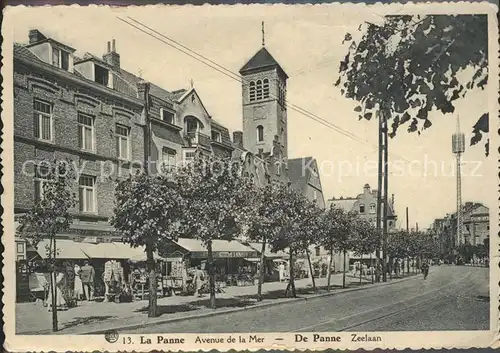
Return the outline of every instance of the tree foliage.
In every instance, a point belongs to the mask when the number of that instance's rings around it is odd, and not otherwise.
[[[198,155],[194,160],[179,167],[176,173],[175,182],[182,198],[186,201],[182,210],[182,218],[183,231],[185,235],[201,240],[207,246],[208,254],[208,266],[210,285],[210,306],[215,309],[215,276],[212,253],[212,241],[218,239],[230,241],[242,233],[243,226],[248,223],[248,217],[251,217],[253,203],[248,197],[255,187],[251,179],[242,175],[241,165],[238,161],[212,156],[206,156]]]
[[[445,114],[454,112],[456,100],[465,96],[467,92],[477,87],[484,89],[488,80],[488,35],[486,15],[434,15],[425,17],[404,15],[386,17],[382,26],[369,23],[365,26],[360,25],[359,30],[364,32],[358,44],[348,32],[345,40],[350,46],[348,52],[340,65],[340,76],[335,84],[340,87],[343,95],[360,103],[354,110],[359,113],[359,119],[371,119],[378,109],[392,121],[392,130],[389,136],[394,137],[399,127],[406,125],[409,133],[429,128],[432,124],[428,114],[435,109]],[[481,140],[483,134],[488,132],[488,114],[486,110],[474,126],[471,144],[475,144]],[[488,154],[488,140],[485,147]]]
[[[160,247],[169,241],[176,240],[179,234],[183,205],[183,201],[176,186],[170,179],[170,174],[158,174],[152,175],[142,172],[138,172],[134,175],[130,175],[127,179],[117,181],[115,188],[115,203],[114,212],[109,222],[122,236],[122,241],[134,247],[144,246],[146,254],[149,277],[149,296],[148,317],[157,317],[157,280],[154,253]]]
[[[40,198],[36,200],[30,210],[25,214],[21,220],[24,230],[21,234],[32,246],[37,247],[38,243],[44,239],[48,239],[49,243],[46,249],[46,256],[48,263],[52,303],[52,325],[53,331],[58,331],[57,312],[57,299],[55,287],[55,264],[58,252],[57,248],[56,235],[65,232],[70,226],[73,220],[70,211],[75,205],[76,196],[74,192],[75,176],[71,161],[56,161],[52,163],[45,163],[36,167],[38,172],[43,179]]]

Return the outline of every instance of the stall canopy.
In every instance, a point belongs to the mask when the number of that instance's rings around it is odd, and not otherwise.
[[[111,242],[109,243],[95,243],[77,242],[65,239],[56,239],[56,246],[58,250],[57,259],[105,259],[128,260],[139,262],[142,261],[146,261],[145,247],[140,247],[134,248],[127,244]],[[43,258],[47,258],[46,248],[49,243],[49,239],[45,239],[40,241],[37,247],[37,253]],[[154,260],[161,260],[164,259],[156,253],[154,253]]]
[[[213,240],[212,243],[213,258],[258,258],[258,253],[256,250],[237,241]],[[208,258],[208,252],[206,247],[201,240],[185,238],[180,238],[174,243],[190,254],[192,258]]]
[[[275,253],[271,251],[270,247],[267,243],[266,246],[264,254],[265,257],[271,259],[287,259],[289,258],[289,254],[284,251],[279,251]],[[249,246],[254,249],[260,253],[262,249],[262,243],[252,242],[254,243],[249,243]]]
[[[59,259],[88,259],[89,257],[84,253],[80,247],[81,243],[75,242],[71,240],[63,239],[57,239],[56,242],[57,253],[56,258]],[[47,259],[47,251],[49,244],[49,239],[42,239],[38,244],[36,248],[37,252],[43,259]]]

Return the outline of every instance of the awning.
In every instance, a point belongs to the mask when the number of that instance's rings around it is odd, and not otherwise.
[[[243,244],[235,240],[234,241],[218,240],[212,240],[212,250],[214,259],[221,258],[258,258],[258,252],[254,249]],[[201,240],[186,238],[179,238],[177,242],[173,242],[190,253],[192,258],[208,258],[208,252],[206,247]]]
[[[289,258],[289,253],[288,255],[285,251],[271,252],[271,250],[269,244],[266,244],[264,255],[267,258],[272,259],[277,258],[275,259]],[[249,243],[249,246],[254,249],[260,253],[262,249],[262,243]]]
[[[89,257],[84,253],[80,247],[81,243],[75,242],[71,240],[63,239],[56,239],[56,244],[57,252],[56,259],[88,259]],[[38,244],[36,249],[38,254],[44,259],[48,258],[47,254],[47,250],[50,243],[49,239],[42,239]]]
[[[116,246],[117,250],[116,251],[120,254],[120,258],[129,260],[137,262],[145,261],[147,260],[146,256],[145,247],[143,246],[136,247],[132,247],[128,244],[122,243],[111,243]],[[155,252],[153,255],[155,260],[162,260],[164,259]]]
[[[82,250],[89,258],[110,259],[127,259],[127,257],[123,257],[121,253],[118,250],[114,243],[87,243],[81,242],[83,243],[79,243]]]

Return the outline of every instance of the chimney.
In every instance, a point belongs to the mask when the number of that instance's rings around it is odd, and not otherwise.
[[[46,38],[39,30],[35,29],[29,31],[29,44],[31,44],[39,42],[46,39]]]
[[[120,56],[116,51],[116,42],[113,38],[111,44],[108,40],[107,45],[107,53],[103,55],[103,60],[114,68],[119,70],[120,66]]]
[[[369,184],[365,184],[364,187],[364,192],[365,194],[369,194],[370,192],[370,186]]]
[[[243,132],[239,131],[234,131],[233,134],[233,143],[235,143],[238,147],[243,148]]]

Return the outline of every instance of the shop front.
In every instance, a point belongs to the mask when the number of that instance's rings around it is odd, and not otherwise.
[[[82,241],[77,241],[69,239],[56,239],[57,254],[55,265],[57,271],[63,273],[63,282],[61,286],[64,290],[66,296],[69,301],[84,299],[88,296],[97,301],[109,301],[122,302],[148,298],[148,277],[146,269],[146,256],[144,247],[134,248],[127,244],[116,242],[106,242],[96,243],[87,238]],[[47,286],[49,281],[47,264],[49,239],[44,239],[38,243],[33,252],[29,254],[30,260],[29,264],[30,268],[29,283],[32,298],[47,299]],[[94,269],[94,277],[92,283],[93,293],[84,293],[83,286],[79,277],[81,269],[88,264]],[[157,265],[159,295],[169,292],[163,286],[163,276],[165,272],[164,259],[154,253],[154,258]]]
[[[258,275],[258,265],[259,255],[256,250],[237,241],[212,240],[212,251],[215,277],[218,288],[222,288],[226,286],[236,286],[253,285]],[[171,242],[164,250],[165,256],[168,264],[167,277],[169,281],[176,283],[176,287],[186,288],[192,280],[192,274],[196,268],[206,271],[206,265],[208,258],[208,252],[206,247],[200,240],[184,238],[180,238],[175,242]]]

